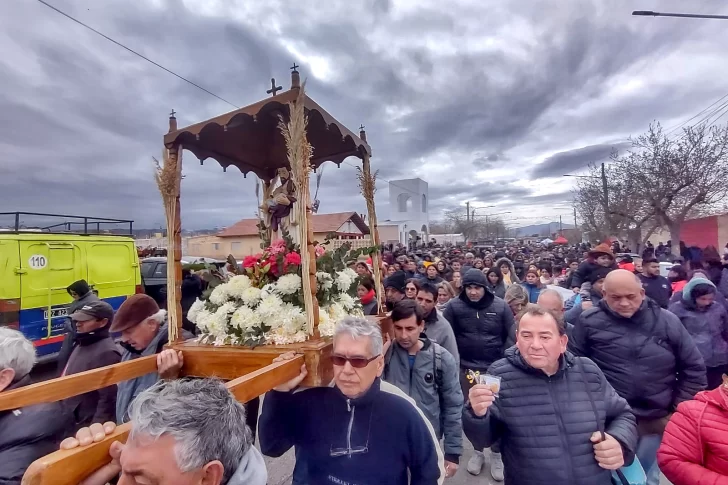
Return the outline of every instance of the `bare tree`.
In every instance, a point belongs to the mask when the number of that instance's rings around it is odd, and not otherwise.
[[[436,220],[430,222],[430,234],[448,234],[453,232],[451,225],[448,221],[444,220]]]
[[[672,140],[664,134],[660,124],[650,125],[648,132],[633,140],[633,147],[623,167],[625,180],[639,188],[638,195],[644,210],[653,211],[656,219],[670,231],[673,252],[679,255],[680,229],[685,220],[698,214],[708,214],[719,208],[728,194],[728,126],[708,126],[702,124],[684,129],[681,137]]]
[[[452,228],[452,232],[462,234],[467,242],[476,239],[483,231],[483,222],[478,219],[480,218],[470,217],[469,216],[464,208],[462,209],[454,209],[446,211],[444,215],[444,221]]]

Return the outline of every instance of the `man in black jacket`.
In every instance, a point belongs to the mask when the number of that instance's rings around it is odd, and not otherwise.
[[[670,282],[664,277],[660,275],[660,268],[658,260],[654,258],[643,259],[642,266],[643,270],[638,276],[644,290],[646,296],[652,299],[659,304],[659,306],[666,309],[668,307],[672,293],[672,288]]]
[[[626,399],[636,416],[640,438],[636,453],[648,475],[648,485],[659,483],[659,471],[655,462],[657,449],[669,417],[679,403],[690,399],[707,385],[705,365],[702,357],[690,335],[677,317],[646,297],[639,278],[627,270],[614,270],[607,275],[602,288],[603,298],[596,307],[582,313],[574,329],[571,347],[575,354],[591,358],[600,368],[619,395]]]
[[[119,363],[121,358],[121,353],[115,344],[109,332],[113,320],[114,310],[110,305],[103,301],[93,301],[84,306],[70,316],[76,325],[77,331],[73,349],[65,369],[62,375],[71,375],[102,367]],[[93,423],[103,423],[116,420],[116,404],[117,386],[114,384],[101,389],[67,399],[65,403],[69,410],[73,414],[76,428],[86,427]]]
[[[56,450],[67,431],[68,420],[62,404],[58,402],[53,402],[24,407],[17,409],[0,411],[0,484],[20,484],[23,475],[30,464],[36,460]],[[0,393],[22,387],[31,383],[30,372],[36,361],[35,347],[20,332],[6,327],[0,327]]]
[[[514,322],[512,313],[505,301],[495,296],[488,290],[486,277],[480,270],[471,269],[463,277],[463,290],[458,298],[450,301],[446,307],[443,315],[452,326],[460,355],[460,381],[463,395],[467,395],[470,388],[475,383],[468,379],[472,373],[485,374],[491,364],[502,357],[504,349],[509,346],[509,335]],[[477,436],[469,436],[466,431],[466,435],[476,450],[468,464],[468,471],[472,474],[479,474],[484,462],[483,447],[478,441]],[[491,448],[491,473],[496,480],[503,480],[503,465],[500,453],[500,448],[496,442]]]
[[[84,280],[78,280],[67,287],[67,291],[73,300],[68,309],[68,315],[72,314],[85,305],[91,302],[100,301],[98,297],[92,290],[88,283]],[[66,322],[64,328],[65,337],[56,362],[59,376],[66,367],[69,358],[74,347],[76,332],[76,327],[69,317]]]
[[[505,357],[492,365],[487,373],[501,378],[500,385],[478,384],[469,390],[469,401],[463,412],[463,425],[466,433],[477,434],[486,445],[500,439],[502,443],[506,485],[611,485],[611,471],[632,462],[637,438],[635,419],[626,401],[617,394],[598,367],[591,360],[574,356],[566,351],[568,339],[564,324],[549,311],[530,304],[521,315],[517,328],[517,345],[506,351]]]

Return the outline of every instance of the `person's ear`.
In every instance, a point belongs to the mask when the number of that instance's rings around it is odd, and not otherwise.
[[[13,381],[15,377],[15,370],[11,368],[5,368],[0,371],[0,392],[6,389]]]
[[[200,485],[217,485],[221,484],[224,476],[224,467],[220,461],[215,460],[210,462],[203,466],[201,470],[202,476],[201,474]]]
[[[378,359],[376,364],[377,370],[377,377],[381,377],[382,374],[384,369],[384,359],[383,355],[380,355]]]

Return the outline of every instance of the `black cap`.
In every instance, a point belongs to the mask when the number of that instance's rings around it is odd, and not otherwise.
[[[73,313],[70,318],[75,321],[86,321],[95,319],[99,320],[103,319],[107,319],[110,324],[113,320],[114,312],[113,308],[107,303],[103,301],[94,301],[86,304],[80,309]]]

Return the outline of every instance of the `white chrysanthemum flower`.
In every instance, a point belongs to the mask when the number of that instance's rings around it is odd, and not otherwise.
[[[244,304],[249,306],[253,306],[258,303],[261,298],[262,291],[256,287],[249,287],[242,291],[241,298]]]
[[[269,284],[264,285],[263,289],[262,287],[260,298],[263,299],[270,295],[275,293],[275,288],[274,284],[269,283]]]
[[[316,274],[317,284],[318,288],[322,288],[322,289],[327,291],[332,289],[334,281],[330,274],[323,272],[317,272]]]
[[[274,320],[280,312],[284,302],[276,295],[268,295],[263,297],[256,310],[262,319],[267,323]]]
[[[204,308],[198,311],[195,323],[199,330],[204,334],[210,333],[209,332],[210,319],[215,315]]]
[[[337,299],[339,304],[347,311],[354,309],[356,302],[349,294],[345,293],[339,294]]]
[[[228,283],[223,283],[214,288],[211,294],[209,299],[211,303],[218,306],[222,305],[228,301],[230,295]]]
[[[249,332],[261,324],[262,322],[259,315],[252,309],[246,306],[240,306],[233,314],[230,321],[231,325],[245,332]]]
[[[198,317],[199,313],[205,308],[205,302],[199,299],[197,299],[191,306],[188,311],[187,317],[189,321],[196,324]]]
[[[336,273],[336,285],[340,292],[344,292],[348,291],[356,280],[357,274],[352,270],[348,268],[347,269],[340,271]]]
[[[300,331],[293,334],[289,334],[283,328],[278,328],[266,333],[265,337],[268,342],[278,345],[283,345],[301,342],[306,341],[307,335],[304,331]]]
[[[334,335],[335,325],[336,321],[331,318],[329,314],[327,309],[321,308],[319,312],[319,324],[318,328],[321,336],[330,337]]]
[[[250,278],[246,275],[236,275],[227,283],[228,287],[228,292],[230,296],[240,299],[242,295],[243,291],[251,286]]]
[[[284,295],[291,295],[296,293],[302,286],[302,279],[300,275],[294,274],[287,274],[280,277],[275,284],[275,288],[278,293]]]

